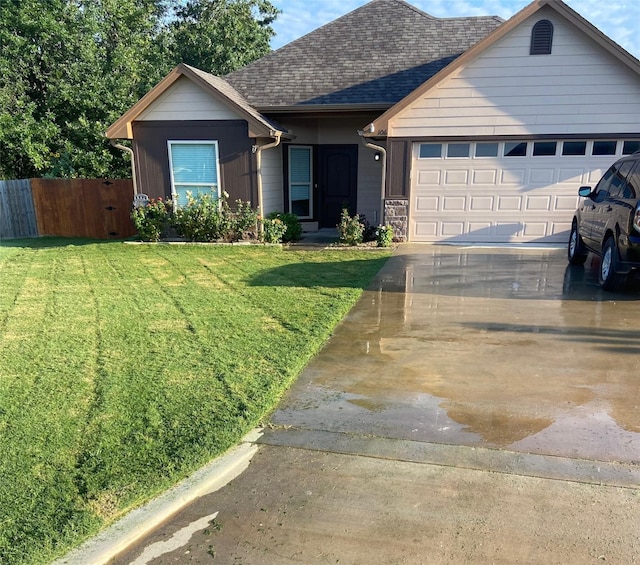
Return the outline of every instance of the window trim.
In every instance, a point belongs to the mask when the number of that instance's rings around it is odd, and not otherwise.
[[[510,158],[508,159],[517,158],[524,158],[530,156],[530,146],[532,146],[531,140],[515,140],[513,141],[505,141],[503,145],[502,152],[502,158]],[[513,143],[514,147],[509,151],[512,151],[521,144],[525,144],[525,151],[524,155],[507,155],[507,146]]]
[[[559,140],[536,140],[538,141],[533,141],[532,145],[531,156],[535,158],[554,157],[558,156],[558,152],[560,144]],[[554,153],[540,153],[536,154],[536,146],[540,147],[541,144],[554,144]]]
[[[221,193],[220,158],[218,140],[167,140],[167,144],[169,167],[171,191],[171,196],[173,203],[174,210],[178,208],[178,195],[174,176],[172,147],[175,145],[211,145],[215,147],[215,158],[216,176],[217,182],[215,188],[216,200],[220,198]],[[179,186],[203,186],[203,183],[178,182]]]
[[[571,139],[567,140],[562,140],[562,146],[560,150],[559,156],[572,158],[573,157],[585,157],[590,155],[591,150],[589,145],[593,146],[590,140],[584,139],[575,140]],[[565,153],[565,146],[567,143],[582,144],[584,143],[584,151],[581,153]]]
[[[307,149],[309,154],[309,215],[307,216],[298,216],[299,219],[304,220],[310,220],[314,218],[314,151],[313,145],[289,144],[287,147],[287,174],[288,204],[288,208],[290,212],[293,210],[292,205],[292,185],[294,184],[291,180],[291,149]],[[294,183],[298,185],[307,184],[305,183]]]
[[[470,159],[472,152],[472,142],[446,142],[445,159]],[[455,156],[449,155],[450,146],[467,146],[467,151],[466,155]]]
[[[447,144],[446,142],[420,142],[418,148],[418,159],[443,159],[443,154],[445,153],[444,149]],[[440,146],[440,151],[438,156],[435,155],[431,156],[422,156],[421,150],[422,146]]]
[[[614,156],[618,154],[618,140],[610,139],[606,140],[602,139],[594,139],[591,144],[590,156],[597,157],[603,157]],[[607,144],[614,143],[614,149],[613,153],[601,153],[595,154],[595,148],[597,143],[609,143]]]
[[[473,155],[472,159],[493,159],[500,158],[501,150],[501,143],[497,141],[479,141],[474,143]],[[495,145],[496,149],[495,154],[487,155],[478,155],[478,145]]]

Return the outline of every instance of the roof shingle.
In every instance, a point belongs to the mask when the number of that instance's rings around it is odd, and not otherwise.
[[[498,16],[439,19],[427,14],[401,0],[373,0],[367,4],[327,24],[245,67],[226,76],[226,80],[252,105],[260,110],[299,105],[350,105],[371,104],[392,105],[407,95],[504,22]]]

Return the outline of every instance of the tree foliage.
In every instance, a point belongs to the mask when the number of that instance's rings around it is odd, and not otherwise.
[[[129,166],[120,151],[111,147],[103,135],[107,127],[129,108],[176,64],[183,61],[214,74],[225,74],[267,54],[273,31],[270,25],[279,12],[266,0],[141,0],[0,0],[0,178],[24,178],[44,176],[69,177],[117,177],[130,175]]]
[[[242,67],[267,53],[269,49],[269,43],[274,34],[270,25],[280,12],[267,0],[238,0],[234,1],[222,0],[190,0],[177,9],[177,16],[170,28],[170,35],[175,62],[183,62],[214,74],[223,75]]]

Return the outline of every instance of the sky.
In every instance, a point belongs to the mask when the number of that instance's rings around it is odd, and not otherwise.
[[[271,42],[272,48],[276,49],[337,18],[365,4],[368,0],[271,0],[271,3],[282,11],[273,26],[277,36]],[[637,29],[640,25],[640,0],[564,0],[567,4],[600,30],[636,57],[640,59],[640,34]],[[507,19],[528,4],[530,0],[407,0],[411,4],[434,17],[456,17],[496,15]]]

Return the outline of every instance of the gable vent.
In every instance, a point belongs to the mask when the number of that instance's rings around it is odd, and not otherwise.
[[[553,24],[548,20],[540,20],[534,25],[532,30],[530,54],[534,55],[551,54],[552,50],[553,30]]]

